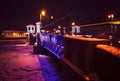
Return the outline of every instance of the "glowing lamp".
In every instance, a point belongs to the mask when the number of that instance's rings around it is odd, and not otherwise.
[[[75,24],[75,22],[72,22],[72,26],[76,25]]]

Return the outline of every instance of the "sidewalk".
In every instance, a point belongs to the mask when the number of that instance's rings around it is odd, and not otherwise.
[[[53,58],[49,56],[43,55],[37,55],[33,54],[33,46],[22,44],[19,44],[13,43],[16,41],[12,41],[13,42],[11,43],[7,44],[3,42],[1,43],[1,40],[0,43],[1,44],[0,48],[0,81],[61,81],[60,75],[59,74],[56,69],[57,68],[59,67],[59,63],[58,65]]]

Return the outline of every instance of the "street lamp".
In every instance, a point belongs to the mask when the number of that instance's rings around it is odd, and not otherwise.
[[[114,38],[113,37],[114,29],[114,25],[110,25],[111,29],[111,35],[109,35],[109,38],[111,41],[110,45],[114,44],[113,43]],[[109,21],[114,20],[114,14],[108,14],[107,18],[108,16],[108,20],[109,19],[111,20]]]
[[[41,43],[39,42],[40,40],[40,34],[41,34],[40,30],[42,25],[41,26],[42,22],[42,16],[45,16],[46,15],[46,11],[45,10],[41,10],[40,15],[40,22],[36,23],[37,27],[36,30],[37,28],[36,35],[37,35],[36,38],[38,41],[39,39],[38,43]]]
[[[45,16],[46,15],[46,11],[45,10],[41,10],[40,15],[40,24],[42,21],[42,16]]]
[[[71,25],[74,26],[75,26],[76,23],[74,22],[73,21]]]
[[[51,16],[50,19],[54,19],[54,16]]]
[[[42,48],[41,45],[41,41],[40,34],[41,34],[40,30],[41,26],[42,16],[45,16],[46,12],[45,10],[41,10],[40,15],[40,22],[37,22],[36,25],[36,41],[34,45],[34,51],[35,55],[37,52],[38,54],[40,50],[41,52]]]
[[[35,44],[37,45],[39,43],[40,45],[40,32],[41,26],[42,16],[45,16],[46,12],[45,10],[41,10],[40,15],[40,22],[37,22],[36,25],[36,40]]]
[[[108,19],[113,20],[114,20],[114,14],[108,14]]]

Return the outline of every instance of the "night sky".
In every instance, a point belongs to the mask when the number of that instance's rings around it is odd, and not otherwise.
[[[75,21],[78,25],[83,24],[99,22],[106,21],[107,17],[107,14],[111,13],[115,13],[115,18],[119,19],[120,17],[120,1],[118,0],[2,0],[0,3],[0,30],[7,30],[11,29],[14,30],[26,30],[26,25],[30,24],[34,24],[39,21],[39,14],[41,9],[45,9],[47,11],[47,15],[43,20],[45,25],[52,23],[50,22],[56,22],[51,25],[51,26],[56,24],[57,25],[67,26],[73,21]],[[50,20],[49,18],[52,14],[54,16],[54,20]]]

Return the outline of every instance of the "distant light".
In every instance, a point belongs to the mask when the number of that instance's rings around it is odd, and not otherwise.
[[[114,14],[108,14],[108,18],[113,20],[114,18]]]
[[[112,19],[114,16],[112,13],[111,15]]]
[[[90,81],[90,79],[87,75],[85,78],[86,81]]]
[[[72,26],[76,25],[75,24],[75,22],[72,22]]]
[[[111,18],[110,14],[109,16],[108,14],[108,18]]]
[[[69,36],[67,33],[65,36]]]
[[[49,30],[47,30],[46,33],[49,33]]]
[[[56,32],[56,29],[53,29],[54,32]]]
[[[42,33],[45,33],[45,30],[41,30]]]
[[[117,42],[120,43],[120,41]]]
[[[2,35],[5,35],[5,33],[2,33]]]
[[[61,26],[59,24],[58,29],[61,29]]]
[[[41,10],[41,15],[44,16],[46,15],[46,11],[45,10]]]
[[[15,36],[16,34],[14,31],[13,35]]]
[[[49,18],[54,19],[54,17],[52,16]]]
[[[75,34],[72,34],[72,36],[75,36]]]

